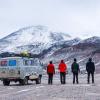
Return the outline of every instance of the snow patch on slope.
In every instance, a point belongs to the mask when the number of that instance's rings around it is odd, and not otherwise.
[[[63,33],[59,32],[53,32],[46,27],[44,26],[33,26],[29,27],[23,28],[15,32],[14,32],[2,39],[0,41],[1,48],[0,48],[3,52],[7,51],[11,51],[16,52],[21,50],[18,50],[19,47],[23,47],[21,48],[22,50],[27,49],[28,46],[32,45],[34,50],[31,51],[39,51],[39,52],[49,47],[53,44],[58,42],[72,39],[70,35],[68,34]],[[2,43],[4,42],[5,44]]]

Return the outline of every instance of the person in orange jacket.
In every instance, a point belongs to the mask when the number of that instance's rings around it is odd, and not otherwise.
[[[51,60],[47,67],[48,80],[48,84],[52,84],[53,82],[53,76],[55,73],[55,68]]]
[[[66,74],[67,66],[62,59],[61,61],[58,68],[60,72],[60,78],[61,84],[65,84],[66,82]]]

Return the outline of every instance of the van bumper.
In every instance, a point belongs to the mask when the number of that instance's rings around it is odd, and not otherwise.
[[[19,81],[20,79],[20,77],[10,77],[6,78],[0,78],[1,81],[6,80],[15,81]]]

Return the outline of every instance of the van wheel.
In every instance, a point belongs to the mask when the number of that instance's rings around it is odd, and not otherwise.
[[[28,83],[28,78],[26,77],[23,79],[22,79],[19,81],[20,85],[27,85]]]
[[[36,78],[36,84],[41,84],[41,77],[39,76],[37,80]]]
[[[9,86],[10,85],[10,81],[8,80],[3,80],[3,85],[5,86]]]

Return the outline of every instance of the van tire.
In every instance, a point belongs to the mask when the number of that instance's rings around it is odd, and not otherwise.
[[[42,75],[39,75],[40,81],[41,84]]]
[[[26,77],[23,79],[22,79],[19,81],[20,85],[28,85],[28,78]]]
[[[10,81],[6,79],[3,80],[3,85],[5,86],[9,86],[10,85]]]
[[[41,77],[39,76],[36,80],[36,84],[41,84]]]

